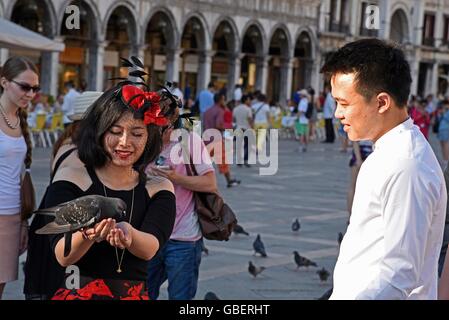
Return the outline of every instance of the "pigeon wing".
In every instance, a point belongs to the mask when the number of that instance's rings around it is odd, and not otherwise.
[[[84,228],[88,227],[92,224],[95,223],[95,218],[93,218],[87,222],[83,224],[74,224],[76,225],[69,224],[65,224],[61,225],[56,223],[57,222],[51,222],[46,225],[40,229],[36,230],[36,234],[58,234],[77,231],[82,228]]]
[[[62,206],[57,209],[55,214],[56,216],[55,222],[61,225],[67,224],[76,225],[84,225],[88,222],[99,213],[100,209],[100,205],[98,200],[93,197],[83,197],[73,201],[69,202]]]

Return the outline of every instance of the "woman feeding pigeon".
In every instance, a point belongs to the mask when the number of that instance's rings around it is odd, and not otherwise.
[[[37,69],[33,63],[23,57],[12,57],[6,61],[0,73],[0,201],[0,300],[5,284],[18,279],[18,257],[26,250],[27,238],[27,218],[34,208],[34,191],[31,181],[29,170],[32,161],[31,156],[32,147],[27,122],[27,115],[26,110],[30,102],[39,90],[39,79]],[[22,180],[22,173],[25,167],[25,173]]]
[[[143,170],[161,151],[161,126],[167,125],[165,115],[178,106],[175,98],[165,89],[159,92],[145,92],[139,87],[143,82],[136,83],[126,80],[105,92],[91,107],[80,124],[79,133],[74,142],[77,147],[79,158],[85,165],[83,169],[67,167],[58,170],[48,191],[44,207],[48,208],[89,195],[118,198],[125,202],[127,208],[125,217],[103,219],[92,227],[71,233],[70,250],[67,250],[66,233],[61,233],[51,236],[51,241],[57,261],[64,267],[75,265],[79,268],[80,278],[80,288],[72,288],[67,280],[52,298],[58,300],[91,299],[149,299],[145,287],[147,261],[152,258],[168,239],[173,229],[176,211],[174,191],[171,182],[163,178],[147,180]],[[134,63],[124,60],[128,67],[140,67],[139,60],[132,58]],[[143,71],[134,71],[129,74],[140,78],[144,75]],[[84,213],[81,205],[78,214]],[[66,232],[65,226],[61,226],[61,231]]]

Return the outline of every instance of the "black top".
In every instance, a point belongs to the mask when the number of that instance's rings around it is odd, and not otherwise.
[[[45,295],[45,298],[53,296],[54,292],[60,287],[63,282],[65,271],[58,263],[53,252],[50,247],[50,240],[48,235],[37,235],[35,231],[45,226],[47,221],[44,215],[34,215],[30,227],[28,235],[28,242],[27,257],[24,269],[24,293],[32,298],[41,298],[36,296]],[[51,184],[55,174],[62,163],[76,148],[71,148],[61,155],[56,162],[50,179]],[[38,209],[43,209],[49,188],[47,187]]]
[[[158,240],[161,249],[170,236],[175,222],[176,210],[175,197],[173,193],[163,190],[158,192],[150,199],[144,182],[140,182],[135,188],[134,207],[130,224],[136,229],[154,235]],[[145,281],[147,274],[147,261],[140,259],[126,250],[121,265],[122,273],[116,273],[118,266],[116,251],[106,240],[98,243],[94,243],[88,251],[76,264],[79,268],[82,276],[95,278],[133,280]],[[77,185],[67,181],[56,181],[50,185],[45,202],[46,208],[87,195],[96,194],[104,196],[103,185],[96,175],[94,169],[86,168],[93,183],[86,191],[82,191]],[[117,219],[117,222],[124,221],[128,222],[131,214],[132,198],[133,190],[112,190],[106,187],[107,196],[120,198],[127,203],[127,215],[122,219]],[[64,235],[60,234],[50,236],[50,241],[54,252],[55,245]],[[117,248],[118,259],[121,260],[122,250]]]

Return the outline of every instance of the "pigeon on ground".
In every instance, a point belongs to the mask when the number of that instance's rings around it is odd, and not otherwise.
[[[234,233],[237,234],[243,234],[249,236],[249,233],[244,230],[243,227],[238,224],[236,224],[233,230]]]
[[[210,292],[207,292],[204,298],[204,300],[220,300],[217,295],[213,292],[209,291]]]
[[[299,231],[301,226],[299,221],[297,217],[292,224],[292,230],[293,232],[297,232]]]
[[[319,300],[329,300],[330,296],[331,297],[333,290],[333,288],[330,289],[323,294],[320,298],[317,299]]]
[[[210,254],[209,253],[208,247],[207,249],[204,243],[204,240],[202,243],[202,249],[201,247],[202,251],[203,253],[204,251],[205,255],[206,255]]]
[[[344,236],[342,232],[339,232],[338,235],[338,243],[340,246],[343,239]]]
[[[330,275],[330,273],[323,267],[322,269],[317,271],[317,273],[319,276],[321,282],[326,282],[328,278]]]
[[[248,272],[255,278],[256,278],[258,274],[265,270],[265,267],[261,266],[262,267],[257,267],[250,261],[249,260]]]
[[[253,243],[253,247],[256,255],[258,253],[263,257],[267,257],[267,256],[264,245],[259,234],[258,234],[255,241]]]
[[[84,228],[88,228],[104,219],[117,217],[121,218],[125,216],[127,207],[125,202],[118,198],[109,198],[98,195],[88,195],[58,205],[50,208],[38,210],[32,213],[56,217],[54,221],[49,223],[40,229],[36,230],[36,234],[59,234],[64,233],[65,241],[64,254],[65,258],[70,253],[72,233]]]
[[[303,266],[308,268],[309,266],[313,266],[317,267],[317,264],[314,262],[300,255],[299,254],[297,251],[293,251],[295,263],[297,264],[297,268]]]

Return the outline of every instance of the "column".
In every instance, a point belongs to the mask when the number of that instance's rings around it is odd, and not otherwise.
[[[312,64],[311,81],[311,85],[314,89],[317,94],[323,89],[324,89],[322,85],[323,81],[322,80],[322,75],[320,72],[320,68],[322,64],[322,55],[318,53],[317,52],[315,60],[314,58]]]
[[[281,67],[280,71],[281,73],[280,78],[281,76],[280,97],[280,101],[281,105],[286,106],[286,103],[289,98],[290,100],[291,94],[292,83],[293,63],[293,59],[289,57],[287,58],[282,58],[281,61]]]
[[[256,83],[255,88],[256,90],[260,90],[262,93],[266,93],[267,86],[268,68],[268,62],[270,58],[270,57],[267,53],[266,55],[257,57],[256,68]]]
[[[171,49],[167,50],[166,63],[166,80],[169,81],[179,82],[180,62],[181,58],[180,57],[182,53],[182,49],[178,48],[179,49]],[[185,86],[185,84],[180,84],[181,87],[181,85]]]
[[[94,91],[104,91],[104,61],[105,49],[107,45],[107,41],[99,41],[98,43],[94,43],[90,45],[89,52],[89,57],[88,80],[88,89]]]
[[[389,39],[390,35],[390,23],[391,17],[390,0],[382,0],[379,7],[380,15],[380,24],[379,37],[382,39]]]
[[[422,32],[424,25],[424,8],[425,4],[423,1],[419,0],[415,0],[412,5],[413,7],[413,14],[411,20],[413,24],[413,28],[412,29],[414,34],[413,35],[413,43],[417,45],[421,45],[422,41]]]
[[[435,24],[434,35],[435,41],[434,45],[435,49],[440,47],[442,43],[442,39],[444,35],[444,23],[443,10],[439,8],[436,13],[435,18]]]
[[[407,59],[409,63],[412,77],[412,81],[410,94],[413,95],[417,95],[418,93],[418,85],[419,65],[419,61],[416,56],[412,53],[411,52],[408,56],[407,54]]]
[[[360,24],[358,24],[358,22],[360,23],[357,18],[358,17],[360,16],[359,5],[360,7],[360,2],[357,0],[352,0],[351,3],[351,8],[350,27],[350,34],[353,36],[359,34],[359,30],[358,29]]]
[[[438,71],[439,67],[439,63],[435,62],[434,62],[432,66],[431,73],[431,84],[430,91],[429,93],[433,94],[435,98],[437,97],[438,93],[438,80],[439,76]]]
[[[0,48],[0,66],[1,66],[5,63],[9,56],[9,51],[8,49]]]
[[[241,72],[241,60],[244,56],[244,54],[239,53],[235,53],[230,55],[228,63],[228,89],[227,93],[228,97],[227,98],[228,100],[233,99],[233,94],[235,87],[235,85],[239,83]]]
[[[201,92],[202,90],[207,88],[207,86],[211,79],[211,68],[212,58],[214,54],[214,51],[207,50],[199,54],[199,65],[197,85],[197,92]]]
[[[58,72],[59,58],[60,52],[43,52],[42,55],[42,65],[41,69],[45,71],[41,73],[41,83],[42,89],[44,93],[49,94],[56,98],[58,93]]]

